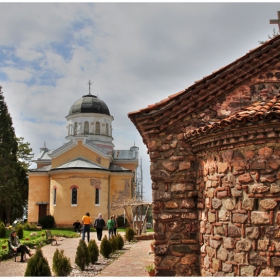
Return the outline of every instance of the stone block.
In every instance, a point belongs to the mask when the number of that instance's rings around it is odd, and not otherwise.
[[[225,233],[225,231],[223,227],[221,226],[217,226],[219,227],[215,227],[215,234],[222,235],[226,234]]]
[[[213,258],[212,261],[212,268],[217,271],[219,270],[220,265],[220,261],[217,259]]]
[[[272,266],[280,266],[280,258],[278,257],[273,257],[271,258],[272,264]]]
[[[224,238],[223,243],[223,247],[227,249],[231,249],[235,248],[235,243],[233,238],[229,237],[228,238]]]
[[[214,196],[215,189],[211,188],[205,191],[205,193],[206,197],[213,198]]]
[[[276,215],[276,222],[279,226],[280,224],[280,212],[277,212]]]
[[[247,227],[246,230],[246,236],[251,239],[258,239],[260,234],[260,231],[258,227]]]
[[[236,244],[236,249],[240,251],[248,251],[250,250],[252,245],[251,241],[247,240],[240,240],[242,241],[238,241]]]
[[[198,259],[196,254],[189,254],[187,255],[181,259],[181,264],[187,265],[191,265],[197,263]]]
[[[228,192],[226,191],[218,191],[217,193],[217,197],[220,198],[227,197],[228,196]]]
[[[171,246],[172,251],[178,252],[181,253],[191,253],[191,250],[189,246],[187,245],[182,244],[178,245],[175,245]]]
[[[251,189],[252,193],[256,194],[254,193],[262,193],[266,192],[270,190],[270,187],[267,186],[261,183],[257,183],[252,186],[252,191]]]
[[[173,184],[171,187],[171,192],[174,193],[184,193],[188,190],[186,184],[182,183],[176,183],[178,184]]]
[[[252,198],[246,198],[248,199],[244,199],[242,203],[242,209],[247,210],[253,210],[254,204],[254,199]]]
[[[222,249],[218,251],[217,258],[223,261],[226,261],[228,256],[228,251],[224,249]]]
[[[160,255],[166,255],[168,253],[169,249],[169,248],[168,244],[161,244],[163,245],[158,245],[154,247],[155,254]]]
[[[190,198],[186,199],[184,199],[181,204],[181,208],[183,209],[187,209],[194,208],[195,206],[195,204],[194,199]]]
[[[204,259],[204,268],[209,268],[210,264],[209,256],[207,254],[206,257]]]
[[[232,219],[233,223],[245,223],[247,219],[247,215],[239,214],[233,214],[233,215]]]
[[[256,253],[251,255],[249,260],[250,264],[255,265],[266,265],[267,263],[267,262],[266,258],[263,257]]]
[[[243,184],[247,184],[253,181],[253,180],[250,174],[249,173],[245,173],[245,174],[240,175],[238,178],[239,183]]]
[[[249,266],[242,266],[240,270],[240,276],[245,277],[251,276],[252,278],[254,275],[254,273],[256,269],[256,267],[251,265],[247,265]]]
[[[185,162],[181,162],[179,165],[179,170],[187,170],[191,168],[191,163],[189,162],[183,161]]]
[[[279,193],[280,191],[280,186],[274,183],[272,183],[270,188],[270,192],[273,193]],[[279,177],[278,179],[280,179]],[[280,175],[280,172],[279,173]]]
[[[219,220],[222,221],[228,221],[230,217],[230,213],[226,210],[220,210],[218,216],[219,216]]]
[[[266,212],[256,211],[252,211],[251,214],[251,223],[254,224],[268,224],[270,223],[269,218],[269,214]]]
[[[166,151],[170,150],[170,148],[169,144],[164,144],[158,148],[160,149],[158,150],[162,151]]]
[[[208,220],[211,224],[212,223],[216,221],[216,217],[215,213],[208,212]]]
[[[224,162],[226,163],[220,162],[218,164],[218,173],[226,173],[228,170],[228,163]]]
[[[231,191],[232,196],[235,197],[239,197],[243,196],[243,191],[241,190],[237,190],[236,188],[232,188]]]
[[[274,268],[266,267],[268,268],[263,269],[259,275],[259,277],[269,277],[276,276],[276,273]]]
[[[180,259],[179,257],[171,256],[165,256],[162,260],[161,264],[160,265],[164,267],[169,267],[169,269],[173,268],[173,267]]]
[[[168,201],[170,202],[167,202],[165,207],[168,209],[177,209],[179,207],[177,202],[173,201]]]
[[[265,236],[270,239],[279,238],[280,238],[280,228],[271,226],[272,227],[267,228],[266,231]]]
[[[213,258],[215,254],[216,250],[213,248],[209,246],[207,246],[206,249],[206,251],[209,256],[209,257]]]
[[[269,240],[258,240],[258,250],[262,251],[266,251],[269,244]]]
[[[232,272],[232,264],[229,264],[223,263],[222,267],[222,271],[225,272]]]
[[[210,246],[215,249],[219,247],[221,243],[220,241],[216,240],[210,238]]]
[[[260,201],[260,205],[266,210],[270,210],[274,209],[277,205],[277,203],[272,199],[265,199]]]
[[[228,235],[231,237],[240,237],[241,235],[241,233],[239,227],[235,226],[229,226],[228,229]]]
[[[235,205],[232,199],[227,199],[225,202],[225,208],[228,210],[233,210],[235,207]]]
[[[272,183],[276,181],[277,180],[276,176],[271,176],[273,175],[269,176],[263,176],[260,178],[260,182],[263,183],[267,182],[268,183]]]
[[[222,201],[220,199],[214,198],[212,200],[212,207],[215,209],[217,209],[221,207],[222,203]]]
[[[234,261],[240,264],[244,264],[245,262],[245,253],[234,253]]]
[[[164,162],[163,165],[164,168],[170,172],[172,172],[176,170],[178,168],[177,165],[171,162]]]

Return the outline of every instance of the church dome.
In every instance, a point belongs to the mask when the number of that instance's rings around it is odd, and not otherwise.
[[[79,113],[95,113],[109,115],[110,117],[110,113],[108,108],[105,102],[98,98],[94,95],[90,94],[86,95],[85,95],[74,103],[71,107],[69,113],[69,115],[71,115]]]

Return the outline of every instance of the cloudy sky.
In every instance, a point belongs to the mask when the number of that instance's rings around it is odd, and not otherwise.
[[[0,5],[0,84],[11,115],[17,136],[22,136],[29,142],[36,156],[45,141],[48,148],[55,149],[65,143],[67,115],[72,104],[88,92],[88,80],[92,81],[92,92],[106,103],[113,118],[113,133],[115,149],[128,149],[135,144],[139,147],[142,160],[144,193],[146,200],[151,201],[151,184],[147,151],[137,130],[126,114],[146,107],[190,86],[195,82],[244,55],[273,33],[273,27],[278,32],[278,26],[269,24],[269,19],[276,19],[280,4],[276,2],[266,3],[181,3],[100,3],[2,3]]]

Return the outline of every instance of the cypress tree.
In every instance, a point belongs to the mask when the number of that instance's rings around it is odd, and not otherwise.
[[[83,271],[84,271],[86,266],[88,266],[90,261],[89,253],[88,248],[85,242],[81,239],[77,248],[75,259],[75,262],[82,272]]]
[[[92,238],[88,244],[88,248],[90,260],[91,263],[93,264],[97,262],[99,254],[99,250],[95,240],[93,239]]]

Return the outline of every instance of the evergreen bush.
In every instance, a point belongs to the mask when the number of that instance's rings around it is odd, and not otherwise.
[[[25,224],[24,222],[23,228],[24,230],[29,231],[36,231],[37,229],[35,224],[31,224],[27,222]]]
[[[99,250],[95,240],[93,239],[92,238],[88,244],[88,248],[90,260],[91,263],[93,264],[97,262],[99,255]]]
[[[133,229],[129,227],[127,229],[126,227],[125,233],[125,237],[128,242],[132,241],[134,237],[135,233]]]
[[[64,250],[59,251],[57,248],[56,250],[53,257],[53,264],[52,269],[55,275],[58,276],[67,276],[71,273],[72,269],[70,259],[65,256],[64,254]]]
[[[16,227],[16,230],[18,238],[21,239],[23,238],[23,234],[24,234],[23,230],[23,226],[20,224],[19,223]]]
[[[111,243],[110,245],[109,239],[108,241],[106,234],[105,236],[102,240],[100,246],[100,252],[103,257],[108,258],[109,258],[109,257],[112,252]]]
[[[5,238],[6,236],[6,230],[5,226],[3,222],[0,222],[0,238]]]
[[[124,245],[124,241],[121,235],[119,234],[117,234],[116,239],[117,237],[118,249],[118,250],[122,250]]]
[[[118,227],[125,227],[125,224],[126,226],[128,222],[126,218],[125,219],[123,215],[119,216],[115,219],[117,219],[117,223]]]
[[[55,223],[54,217],[50,215],[46,215],[48,216],[45,216],[39,219],[38,224],[40,224],[41,225],[43,229],[49,229],[54,227]]]
[[[51,276],[51,272],[47,259],[43,256],[42,251],[39,247],[36,251],[36,252],[32,258],[30,258],[27,264],[27,267],[24,276],[46,276],[50,277]]]
[[[117,238],[116,236],[112,236],[109,240],[112,250],[112,254],[113,253],[117,250],[118,250],[118,243]]]
[[[90,261],[88,248],[85,242],[81,239],[77,248],[75,259],[75,262],[80,269],[80,270],[84,271],[86,266],[90,264],[89,263]]]

